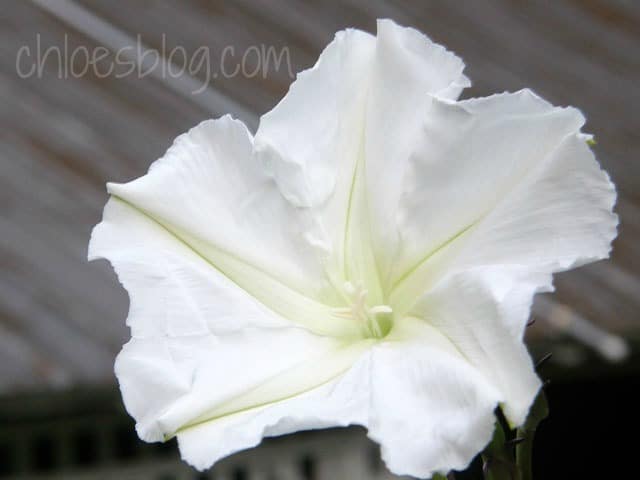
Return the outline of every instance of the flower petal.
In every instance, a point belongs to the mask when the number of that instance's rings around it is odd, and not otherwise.
[[[276,436],[303,430],[352,425],[366,425],[369,413],[369,380],[370,356],[368,352],[363,352],[353,362],[353,366],[337,378],[318,387],[282,401],[208,421],[179,432],[177,436],[181,454],[183,459],[198,469],[206,469],[218,460],[235,452],[255,446],[265,437]],[[357,353],[357,347],[346,354]],[[326,360],[336,362],[328,356]]]
[[[554,272],[607,256],[616,231],[617,217],[611,212],[615,199],[615,190],[608,177],[600,168],[579,130],[585,120],[576,109],[554,107],[527,90],[521,92],[456,103],[433,99],[431,110],[425,122],[422,141],[412,158],[412,168],[406,179],[404,195],[399,216],[403,249],[394,278],[395,289],[392,296],[398,302],[411,302],[445,274],[483,265],[524,265],[541,272]]]
[[[349,29],[337,33],[334,40],[323,51],[314,67],[299,73],[285,97],[273,109],[262,116],[255,138],[255,147],[259,156],[272,172],[284,196],[296,205],[309,207],[321,205],[335,191],[337,182],[344,182],[344,189],[348,189],[360,143],[367,84],[375,42],[374,37],[362,31]]]
[[[177,433],[182,458],[199,469],[207,468],[220,458],[258,444],[263,437],[280,435],[297,431],[336,426],[361,425],[368,428],[370,437],[381,444],[386,464],[394,473],[425,477],[436,471],[446,472],[453,468],[464,468],[491,438],[495,418],[492,412],[501,398],[499,393],[477,370],[470,366],[449,340],[424,321],[408,319],[383,342],[361,352],[349,370],[322,386],[282,401],[208,421]]]
[[[505,415],[514,426],[519,426],[524,422],[530,406],[540,387],[541,383],[534,370],[532,362],[523,342],[524,328],[529,316],[533,295],[540,290],[552,290],[551,274],[533,272],[521,267],[482,267],[447,277],[428,293],[422,297],[413,309],[413,313],[445,335],[470,364],[474,366],[500,393]]]
[[[134,338],[124,346],[116,361],[116,372],[127,410],[137,421],[136,429],[141,438],[147,441],[161,441],[210,423],[226,424],[228,418],[289,399],[294,399],[333,380],[349,369],[369,342],[345,344],[331,338],[315,336],[302,329],[288,327],[281,329],[245,329],[241,332],[219,336],[211,335],[176,337]],[[208,459],[212,463],[218,458],[212,457]]]
[[[424,34],[414,29],[400,27],[389,20],[379,20],[375,56],[368,97],[364,153],[366,161],[366,181],[375,248],[384,277],[389,270],[394,259],[398,232],[393,227],[403,185],[403,174],[408,166],[409,158],[422,133],[423,116],[428,109],[431,95],[447,99],[457,99],[463,88],[470,85],[468,78],[463,74],[464,64],[461,59],[441,46],[433,42]]]
[[[284,196],[296,205],[313,208],[325,233],[315,239],[334,253],[332,269],[341,271],[349,269],[348,263],[371,239],[360,236],[356,242],[347,231],[358,227],[363,233],[380,224],[385,227],[372,233],[377,236],[387,236],[387,221],[397,205],[401,183],[399,173],[405,168],[408,157],[407,148],[418,133],[420,123],[416,121],[427,102],[427,93],[440,95],[444,98],[455,98],[469,82],[462,74],[464,65],[459,59],[414,29],[401,27],[388,20],[378,21],[378,38],[357,30],[340,31],[333,42],[325,49],[314,67],[299,74],[288,93],[276,107],[261,118],[255,141],[257,154],[272,172]],[[388,249],[374,238],[377,256],[389,257]],[[350,267],[356,270],[370,269],[356,263]],[[375,214],[373,224],[369,218],[369,212]]]
[[[176,140],[165,156],[154,164],[147,175],[126,184],[109,184],[109,192],[133,212],[125,212],[122,207],[117,212],[128,219],[112,218],[113,232],[107,231],[99,247],[91,246],[91,255],[109,258],[119,255],[109,242],[115,242],[125,248],[129,237],[127,230],[118,229],[118,222],[141,222],[143,217],[160,228],[148,233],[151,247],[155,237],[167,235],[197,253],[205,262],[274,311],[286,318],[319,334],[339,335],[357,333],[360,327],[333,317],[325,304],[332,305],[334,293],[326,279],[321,254],[303,236],[314,228],[312,219],[284,199],[273,181],[252,156],[252,139],[243,123],[224,117],[218,120],[204,122]]]
[[[313,285],[307,285],[311,273],[318,273],[317,258],[306,244],[300,240],[300,233],[309,228],[308,219],[289,205],[281,196],[274,182],[252,155],[253,139],[243,123],[228,116],[219,119],[205,121],[177,138],[164,157],[152,164],[148,174],[126,184],[108,184],[109,193],[131,204],[178,233],[182,232],[242,258],[279,278],[287,279],[289,284],[312,290]]]
[[[483,378],[481,374],[458,354],[431,346],[429,342],[416,339],[412,342],[393,343],[387,342],[375,347],[372,357],[372,393],[371,416],[368,427],[370,437],[381,444],[383,460],[393,473],[429,479],[436,471],[445,474],[452,469],[463,470],[491,439],[495,420],[493,412],[501,395]]]
[[[246,327],[263,328],[279,328],[290,326],[290,322],[271,312],[214,268],[191,248],[154,221],[126,203],[116,198],[111,198],[105,207],[102,222],[96,226],[92,234],[89,250],[89,259],[105,258],[110,260],[121,282],[130,295],[130,308],[127,322],[133,336],[138,338],[206,335],[212,333],[219,335],[238,332]]]
[[[248,408],[295,395],[326,382],[348,368],[354,359],[344,352],[344,341],[313,334],[299,322],[295,323],[275,313],[214,268],[195,251],[156,222],[121,200],[112,197],[105,209],[103,222],[93,230],[90,257],[102,256],[110,259],[132,302],[127,320],[133,336],[117,357],[116,371],[126,408],[135,419],[140,437],[148,441],[158,441],[176,433],[179,429],[213,415],[227,415],[230,408]],[[330,353],[341,361],[327,362],[319,361]],[[305,376],[296,373],[306,365]]]

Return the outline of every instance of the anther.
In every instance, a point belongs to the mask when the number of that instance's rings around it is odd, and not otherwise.
[[[372,307],[369,309],[369,313],[373,315],[384,314],[389,314],[393,313],[393,311],[391,307],[387,305],[379,305]]]

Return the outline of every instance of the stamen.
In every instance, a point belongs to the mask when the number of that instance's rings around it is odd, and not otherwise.
[[[389,326],[389,315],[393,314],[393,309],[388,305],[376,305],[370,308],[366,302],[368,292],[360,283],[354,284],[348,281],[343,284],[344,292],[348,295],[351,304],[347,307],[337,307],[332,309],[332,314],[338,318],[355,320],[361,323],[368,333],[378,338],[383,337],[383,330],[388,331],[388,329],[381,326],[381,322]]]
[[[373,315],[382,314],[388,314],[393,313],[393,311],[391,307],[387,305],[378,305],[369,309],[369,313]]]

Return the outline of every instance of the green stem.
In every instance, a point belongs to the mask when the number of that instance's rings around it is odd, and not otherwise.
[[[515,462],[512,454],[506,443],[506,436],[503,428],[500,422],[496,422],[496,426],[493,438],[491,442],[485,449],[482,454],[484,476],[485,480],[519,480],[518,472],[516,470]]]
[[[438,473],[434,474],[431,478],[431,480],[455,480],[455,474],[451,470],[446,476]]]
[[[533,480],[532,465],[532,450],[536,430],[540,422],[548,416],[548,405],[543,391],[541,390],[535,400],[530,410],[528,417],[523,426],[518,429],[517,436],[524,440],[516,446],[516,464],[521,476],[521,480]]]

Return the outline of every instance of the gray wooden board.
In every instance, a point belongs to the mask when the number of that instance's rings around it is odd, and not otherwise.
[[[127,307],[126,295],[105,263],[85,263],[87,239],[106,199],[105,181],[123,181],[143,174],[150,163],[164,152],[175,136],[207,117],[227,113],[199,96],[192,97],[158,78],[84,76],[61,79],[49,63],[42,78],[18,78],[15,55],[24,44],[34,48],[37,34],[43,46],[61,46],[67,40],[70,49],[83,46],[91,50],[102,44],[94,35],[25,0],[3,0],[0,9],[0,368],[0,392],[111,383],[113,359],[127,335],[124,319]],[[621,225],[612,260],[558,276],[556,299],[600,326],[625,335],[637,336],[640,289],[640,197],[638,193],[640,132],[640,3],[620,0],[511,1],[507,0],[420,1],[347,0],[339,2],[307,2],[287,0],[221,2],[164,0],[118,3],[107,0],[84,0],[70,3],[112,28],[114,39],[139,36],[149,48],[169,50],[181,45],[190,56],[201,46],[209,47],[213,68],[220,68],[223,48],[233,46],[236,60],[252,46],[288,47],[293,72],[309,67],[337,30],[350,26],[373,31],[377,17],[390,17],[403,24],[415,26],[463,57],[474,84],[465,97],[530,87],[556,104],[578,106],[588,118],[587,130],[596,134],[598,157],[619,187]],[[259,76],[216,77],[210,89],[255,117],[276,104],[292,82],[287,68]],[[203,72],[195,72],[194,81],[203,81]],[[544,336],[533,334],[531,341],[544,341]]]

